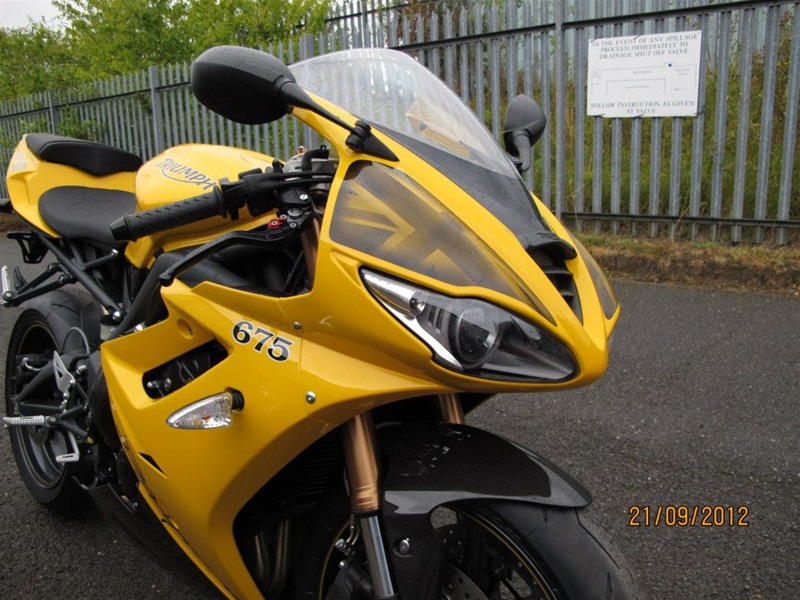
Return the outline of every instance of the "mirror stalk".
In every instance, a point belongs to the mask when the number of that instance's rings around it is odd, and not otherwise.
[[[397,162],[398,158],[390,149],[373,135],[369,124],[359,119],[353,127],[321,106],[310,97],[306,91],[294,82],[287,82],[291,85],[281,85],[279,92],[286,105],[307,110],[345,129],[350,133],[345,142],[348,147],[357,152],[363,153],[390,161]]]

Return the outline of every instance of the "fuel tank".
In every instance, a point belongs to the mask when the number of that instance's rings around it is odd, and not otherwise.
[[[138,211],[147,210],[209,192],[223,177],[233,181],[239,179],[239,174],[256,168],[262,170],[272,166],[273,158],[264,154],[239,148],[204,144],[187,144],[171,148],[151,159],[140,168],[135,178],[135,193]],[[237,221],[218,216],[144,237],[128,244],[126,248],[126,256],[131,263],[139,268],[151,266],[158,252],[200,245],[230,231],[253,228],[266,223],[271,217],[269,213],[256,217],[251,216],[247,209],[243,209]]]
[[[171,148],[159,154],[144,164],[138,172],[135,181],[135,192],[139,210],[146,210],[201,194],[213,188],[221,178],[236,180],[240,173],[256,168],[262,169],[271,166],[273,158],[264,154],[239,148],[201,144],[187,144]]]

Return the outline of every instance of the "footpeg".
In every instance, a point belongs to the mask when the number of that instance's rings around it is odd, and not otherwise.
[[[66,454],[59,455],[55,457],[56,462],[61,464],[68,463],[78,462],[81,456],[77,453],[68,453]]]
[[[6,428],[16,426],[38,426],[53,425],[53,423],[48,423],[47,418],[42,415],[36,415],[32,416],[1,417]],[[61,464],[78,462],[80,459],[80,450],[75,436],[72,431],[67,430],[66,432],[72,451],[67,453],[54,456],[56,462]]]
[[[55,461],[61,464],[78,462],[80,459],[80,451],[74,434],[68,430],[67,435],[73,450],[71,453],[67,453],[55,456]]]
[[[10,306],[8,301],[12,295],[12,291],[8,266],[4,265],[0,271],[0,282],[2,286],[2,291],[0,297],[0,304],[4,306]]]
[[[2,419],[6,427],[15,426],[43,426],[47,423],[44,415],[36,415],[34,416],[4,417]]]

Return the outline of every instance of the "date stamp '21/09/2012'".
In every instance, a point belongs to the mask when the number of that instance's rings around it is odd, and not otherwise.
[[[705,505],[657,505],[653,506],[645,505],[631,505],[628,510],[629,519],[627,524],[632,527],[653,527],[657,526],[676,527],[748,527],[749,507],[745,506]]]

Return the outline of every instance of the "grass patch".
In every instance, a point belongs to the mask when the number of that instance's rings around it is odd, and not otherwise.
[[[728,245],[717,242],[678,242],[666,240],[623,237],[599,234],[578,235],[600,264],[612,278],[616,278],[706,287],[718,289],[756,291],[787,295],[800,296],[800,248],[794,246],[746,245]]]

